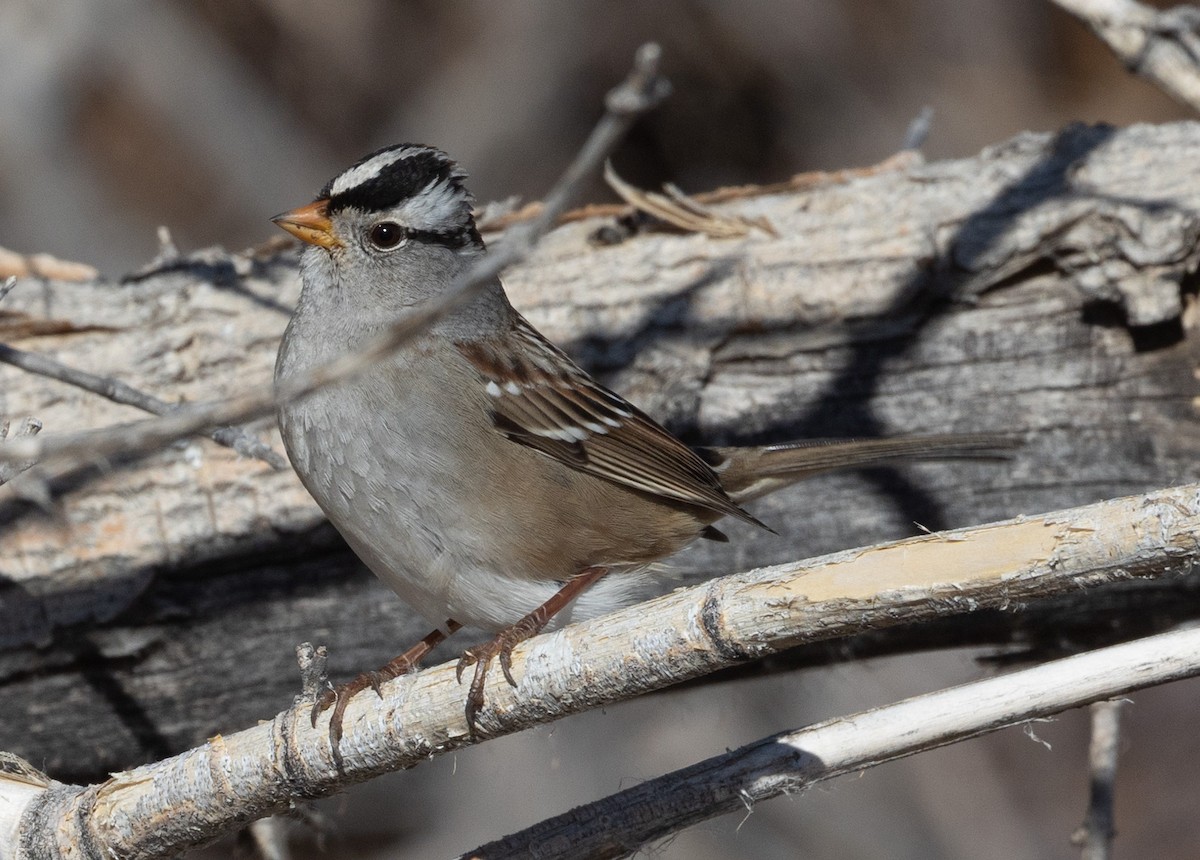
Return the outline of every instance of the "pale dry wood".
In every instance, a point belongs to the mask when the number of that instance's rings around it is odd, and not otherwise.
[[[767,216],[780,233],[726,241],[653,232],[601,250],[587,242],[602,220],[563,226],[505,280],[519,309],[614,386],[694,442],[772,441],[800,437],[985,430],[1029,433],[1029,443],[1010,464],[931,465],[814,481],[757,504],[754,512],[782,533],[778,537],[732,526],[730,545],[703,544],[676,560],[670,577],[655,572],[653,587],[916,532],[1048,509],[1200,477],[1194,418],[1195,317],[1188,310],[1200,227],[1200,126],[1182,124],[1128,129],[1072,128],[1059,135],[1026,135],[962,161],[923,165],[910,158],[794,191],[721,203],[744,217]],[[327,643],[335,681],[384,662],[428,631],[365,572],[326,525],[296,479],[199,439],[64,493],[50,518],[0,488],[0,744],[44,765],[55,777],[84,779],[174,752],[277,711],[298,687],[291,656],[298,641]],[[260,255],[204,251],[126,284],[22,281],[0,307],[0,340],[127,382],[162,399],[210,400],[269,380],[276,344],[297,291],[293,253],[273,247]],[[135,418],[136,412],[63,385],[0,367],[0,414],[38,416],[56,432],[101,427]],[[1162,623],[1158,614],[1131,618],[1116,605],[1094,627]],[[997,616],[995,627],[1016,629],[1018,616]],[[1098,600],[1115,592],[1097,588],[1078,599]],[[1127,329],[1120,310],[1149,326]],[[462,633],[443,657],[472,642]],[[1197,604],[1176,594],[1177,612]]]
[[[744,809],[749,816],[757,804],[778,795],[801,793],[817,783],[896,759],[1055,714],[1105,697],[1200,675],[1200,628],[1163,634],[916,697],[865,712],[774,735],[660,777],[547,820],[462,855],[473,860],[537,857],[541,860],[600,860],[630,856],[649,844],[721,814]],[[1090,841],[1084,860],[1104,860],[1111,839],[1111,831]],[[1092,708],[1114,704],[1102,701]]]
[[[0,463],[0,485],[3,485],[30,468],[34,465],[34,461],[23,462],[17,461]],[[32,417],[27,417],[20,422],[10,438],[17,438],[34,435],[40,432],[43,426],[40,421]],[[0,420],[0,445],[9,439],[10,422],[6,420]],[[4,348],[0,344],[0,349]]]
[[[636,188],[619,177],[609,161],[605,166],[604,177],[609,186],[623,199],[636,209],[686,232],[701,233],[715,239],[744,237],[755,228],[776,236],[769,222],[762,218],[754,220],[719,213],[703,206],[672,184],[664,186],[664,193],[651,192]]]
[[[0,277],[32,277],[84,282],[95,280],[100,274],[95,267],[82,263],[61,260],[51,255],[43,253],[24,255],[0,246]]]
[[[282,818],[274,816],[269,818],[260,819],[250,824],[247,831],[256,856],[262,860],[289,860],[292,856],[287,844],[287,822]]]
[[[1012,608],[1032,600],[1133,577],[1172,577],[1200,558],[1200,486],[1195,484],[1043,515],[933,535],[730,576],[522,643],[512,654],[516,689],[499,677],[490,679],[486,706],[472,735],[466,725],[454,662],[384,684],[379,697],[357,696],[346,710],[340,772],[327,741],[325,720],[311,727],[305,700],[256,727],[210,739],[198,748],[163,761],[118,773],[97,786],[77,787],[55,783],[31,800],[24,791],[13,801],[23,803],[19,860],[120,857],[135,860],[164,857],[206,842],[251,819],[281,813],[296,799],[327,795],[352,784],[464,746],[636,696],[801,642],[835,637],[857,629],[884,627],[958,613],[964,606]],[[879,761],[940,743],[934,739],[920,745],[905,731],[873,735],[873,754]],[[1082,699],[1105,697],[1145,682],[1132,670],[1110,672],[1107,685]],[[1002,720],[1009,723],[1040,713],[1044,703],[1026,699]],[[1080,703],[1076,691],[1057,701],[1054,711]]]
[[[1059,6],[1082,20],[1116,55],[1129,69],[1151,81],[1177,100],[1195,110],[1200,110],[1200,34],[1196,31],[1200,22],[1200,10],[1193,6],[1181,5],[1171,9],[1160,9],[1132,0],[1052,0]]]

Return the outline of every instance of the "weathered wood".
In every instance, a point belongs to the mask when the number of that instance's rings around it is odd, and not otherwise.
[[[906,618],[946,617],[975,606],[1001,607],[1133,577],[1174,578],[1173,568],[1193,565],[1200,550],[1200,485],[1193,484],[1005,522],[951,531],[722,577],[522,643],[512,653],[515,688],[499,676],[489,679],[486,708],[479,714],[478,736],[493,739],[574,713],[616,703],[799,642],[836,637],[864,628],[896,626]],[[89,786],[51,786],[31,798],[24,767],[16,785],[0,780],[0,833],[7,817],[22,816],[20,860],[99,860],[110,857],[149,860],[174,856],[250,820],[287,811],[297,800],[324,796],[383,773],[410,767],[476,742],[462,709],[462,691],[453,660],[381,685],[378,697],[363,695],[350,699],[338,760],[329,747],[326,718],[312,726],[306,701],[250,728],[212,738],[192,749]],[[751,801],[803,786],[795,779],[824,778],[1132,690],[1200,674],[1200,630],[1184,630],[1140,640],[1122,659],[1103,650],[1071,659],[1089,679],[1082,687],[1070,684],[1071,668],[1053,663],[1020,672],[935,694],[928,704],[907,700],[923,717],[910,714],[896,728],[880,713],[836,719],[837,743],[818,743],[818,758],[835,767],[797,774],[788,766],[744,799]],[[561,844],[570,857],[574,836],[600,840],[599,856],[609,856],[613,840],[630,848],[685,826],[738,804],[739,790],[718,778],[711,794],[693,786],[664,808],[639,801],[591,818],[591,827],[561,829],[548,844]],[[1055,674],[1058,683],[1030,683],[1027,675]],[[512,846],[498,856],[530,856],[530,850]],[[670,778],[657,781],[674,794],[684,787]],[[664,821],[642,831],[636,823]],[[975,695],[977,709],[965,708]]]
[[[1028,433],[1030,442],[1011,463],[932,464],[815,480],[760,503],[754,512],[782,532],[778,537],[732,525],[730,545],[703,544],[676,560],[677,578],[690,579],[914,533],[914,522],[933,529],[1043,511],[1198,478],[1192,403],[1196,346],[1190,304],[1200,228],[1200,124],[1125,129],[1072,128],[1057,136],[1025,135],[971,159],[927,165],[902,158],[885,170],[819,183],[804,191],[733,200],[727,210],[770,220],[778,233],[730,240],[652,232],[603,249],[587,243],[598,220],[564,225],[506,279],[515,305],[612,385],[694,442],[751,442],[799,437],[994,430]],[[25,474],[0,491],[0,747],[22,754],[59,778],[81,779],[162,755],[277,712],[299,688],[292,647],[301,639],[328,643],[335,678],[381,663],[425,630],[352,558],[293,477],[199,438],[88,482],[70,481],[49,516],[19,498]],[[0,340],[134,385],[165,400],[215,398],[269,377],[275,345],[297,291],[293,252],[234,255],[213,251],[183,259],[128,284],[21,281],[0,307]],[[47,435],[132,420],[136,412],[75,389],[0,366],[0,417],[37,416]]]

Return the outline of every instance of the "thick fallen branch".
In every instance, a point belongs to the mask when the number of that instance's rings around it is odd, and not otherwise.
[[[497,674],[487,688],[488,704],[477,720],[479,738],[495,737],[639,695],[802,642],[995,607],[1015,610],[1024,603],[1105,582],[1143,576],[1167,576],[1194,563],[1200,554],[1200,484],[1040,516],[920,538],[727,577],[532,640],[514,651],[515,690]],[[382,698],[356,696],[345,714],[344,774],[334,768],[324,722],[310,727],[306,701],[277,715],[272,721],[209,742],[184,754],[118,774],[100,785],[81,787],[56,784],[32,798],[23,787],[2,810],[22,816],[20,860],[164,857],[210,840],[247,821],[281,812],[297,799],[332,794],[347,785],[470,744],[453,664],[446,664],[384,685]],[[901,735],[893,741],[898,754],[911,750]]]
[[[629,856],[643,846],[705,820],[784,794],[799,793],[819,782],[1087,704],[1098,699],[1200,675],[1200,629],[1192,628],[1151,637],[905,700],[895,704],[772,736],[660,777],[543,822],[463,855],[471,860],[512,860],[529,857],[545,860],[599,860]],[[1084,853],[1085,860],[1103,860],[1107,853]],[[1103,846],[1111,840],[1111,831],[1095,836]]]
[[[915,153],[875,169],[826,176],[796,192],[736,198],[717,205],[749,217],[766,216],[780,233],[726,240],[654,231],[599,250],[587,242],[601,222],[571,224],[553,232],[505,281],[517,307],[612,386],[696,444],[767,442],[792,438],[982,430],[1026,433],[1029,442],[1009,464],[937,464],[816,479],[756,504],[754,510],[779,536],[732,527],[730,544],[703,542],[675,560],[654,587],[913,534],[917,529],[985,522],[1200,479],[1200,449],[1194,429],[1196,307],[1181,315],[1200,251],[1200,124],[1122,129],[1073,127],[1055,135],[1023,135],[970,159],[922,165]],[[0,747],[17,751],[58,778],[81,782],[180,751],[277,711],[296,691],[290,658],[297,641],[327,643],[334,681],[381,664],[426,632],[424,625],[356,562],[290,472],[276,472],[203,440],[187,440],[131,468],[104,473],[84,487],[57,482],[52,517],[18,497],[25,475],[0,488]],[[269,379],[277,341],[297,291],[294,254],[276,249],[259,256],[204,250],[131,284],[22,281],[0,307],[0,341],[115,377],[168,401],[207,402]],[[797,661],[804,666],[852,655],[971,643],[1035,647],[1041,656],[1147,634],[1200,612],[1193,579],[1079,591],[1028,614],[985,613],[978,622],[868,633],[834,647],[809,646]],[[63,384],[0,365],[0,411],[15,420],[34,414],[57,433],[119,425],[135,412]],[[473,643],[464,632],[442,657]]]
[[[1052,0],[1059,6],[1082,20],[1116,55],[1129,69],[1153,82],[1172,97],[1195,110],[1200,111],[1200,34],[1196,31],[1200,22],[1200,8],[1183,5],[1170,9],[1160,9],[1132,0]]]

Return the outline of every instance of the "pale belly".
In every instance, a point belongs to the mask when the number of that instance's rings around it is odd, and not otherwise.
[[[307,488],[354,551],[374,573],[434,626],[444,628],[448,619],[494,632],[509,626],[550,598],[568,578],[591,564],[614,569],[554,619],[556,625],[599,615],[638,599],[645,586],[636,572],[648,550],[624,539],[647,514],[640,499],[607,498],[625,493],[607,482],[572,472],[542,455],[497,436],[481,409],[452,416],[460,427],[439,427],[439,433],[456,432],[462,438],[484,440],[477,446],[462,442],[449,451],[432,429],[420,433],[419,421],[409,420],[402,431],[380,411],[384,401],[396,408],[396,392],[386,395],[365,382],[357,387],[353,409],[343,395],[335,399],[319,394],[281,414],[281,428],[290,457]],[[680,535],[650,554],[665,555],[693,539],[691,520],[682,517]],[[437,397],[437,389],[426,382],[404,392],[411,406],[413,397]],[[497,440],[514,448],[500,459],[493,454]],[[595,510],[611,512],[609,518],[596,522]]]

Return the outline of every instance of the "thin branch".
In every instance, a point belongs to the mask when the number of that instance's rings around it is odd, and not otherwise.
[[[58,380],[99,395],[119,404],[128,405],[156,415],[170,415],[186,407],[179,404],[172,404],[137,389],[113,377],[100,376],[68,366],[44,355],[25,351],[0,343],[0,361],[34,374]],[[229,447],[244,456],[260,459],[276,470],[287,469],[287,461],[269,445],[240,428],[226,426],[206,434],[219,444]]]
[[[1193,628],[1164,634],[1059,660],[1033,668],[920,696],[866,712],[775,735],[644,783],[551,819],[462,856],[480,860],[536,856],[541,860],[595,860],[628,856],[647,843],[664,838],[691,825],[784,794],[798,793],[818,782],[1080,706],[1100,698],[1200,675],[1200,629]]]
[[[857,179],[895,171],[904,171],[922,162],[921,155],[910,150],[903,150],[877,163],[868,166],[830,171],[810,171],[796,174],[780,182],[721,187],[689,196],[698,204],[712,205],[767,196],[804,191],[819,187],[843,184]],[[614,204],[598,204],[592,203],[563,213],[556,222],[563,225],[598,218],[623,218],[635,213],[635,207],[626,203]],[[517,210],[490,217],[478,224],[480,232],[489,233],[502,231],[540,216],[544,210],[541,201],[533,201]]]
[[[661,51],[657,45],[648,42],[637,51],[634,66],[626,80],[608,94],[605,113],[577,155],[547,196],[538,218],[510,230],[495,250],[483,257],[444,292],[394,323],[383,334],[367,342],[362,349],[292,378],[276,389],[270,385],[229,399],[187,407],[162,418],[47,439],[17,441],[10,450],[0,450],[0,460],[38,459],[42,462],[61,457],[97,458],[145,454],[170,442],[217,425],[239,424],[268,414],[280,403],[292,402],[321,388],[356,376],[401,347],[474,296],[504,270],[528,256],[536,243],[553,225],[585,178],[601,165],[638,116],[662,101],[670,88],[658,74]]]
[[[800,643],[987,608],[1013,609],[1031,600],[1063,594],[1111,580],[1167,575],[1200,559],[1200,485],[1190,485],[1040,516],[934,535],[726,577],[530,640],[513,651],[513,671],[520,685],[511,689],[499,673],[487,684],[487,705],[477,720],[480,738],[496,737],[626,699]],[[85,845],[95,852],[69,855],[91,860],[112,855],[135,860],[168,856],[212,839],[252,819],[283,812],[298,798],[325,796],[385,772],[408,767],[470,743],[453,662],[382,685],[380,697],[365,694],[352,700],[345,714],[341,774],[334,765],[326,726],[309,724],[310,701],[302,699],[274,719],[165,760],[115,775],[105,783],[84,787],[54,785],[24,807],[22,837],[27,857],[58,858]],[[1119,680],[1109,671],[1112,688],[1089,694],[1093,698],[1138,685],[1140,674]],[[897,754],[911,753],[910,741],[899,733],[891,739]]]
[[[1081,860],[1106,860],[1110,859],[1115,830],[1114,799],[1120,732],[1120,711],[1124,702],[1118,699],[1093,703],[1091,707],[1091,737],[1089,747],[1089,805],[1082,825],[1072,836],[1072,843],[1081,847]]]
[[[1132,0],[1052,0],[1055,4],[1083,21],[1116,55],[1129,69],[1151,81],[1175,99],[1200,112],[1200,38],[1196,31],[1200,18],[1200,10],[1187,6],[1160,10]]]

